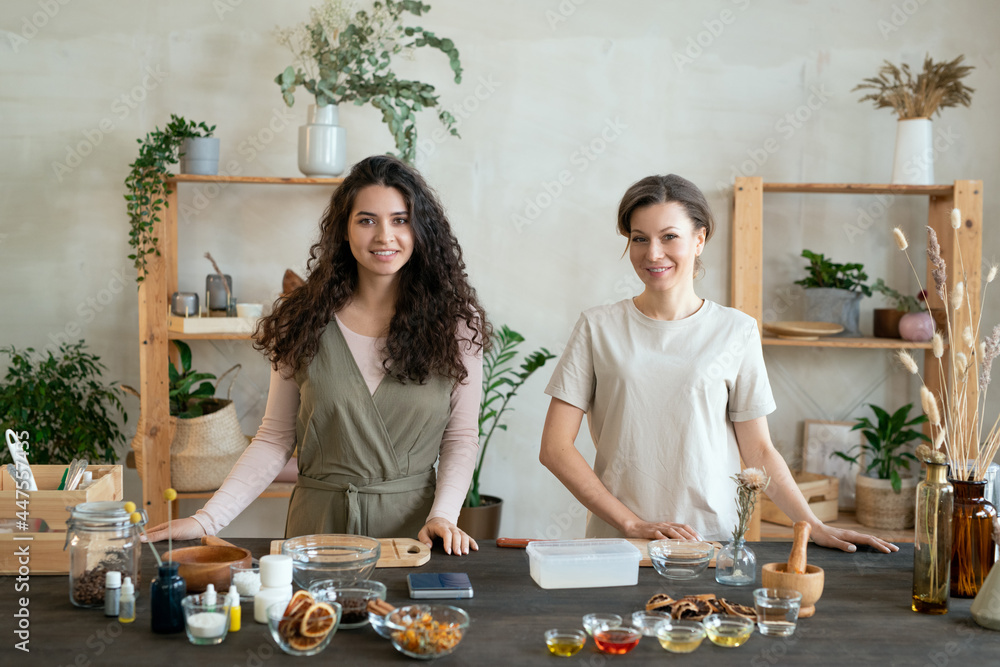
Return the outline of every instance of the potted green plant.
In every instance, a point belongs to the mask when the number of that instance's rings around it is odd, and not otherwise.
[[[403,13],[421,16],[431,8],[418,0],[376,0],[369,11],[362,9],[351,14],[349,6],[339,0],[327,0],[311,10],[309,22],[276,31],[278,42],[292,50],[296,61],[275,77],[286,105],[293,106],[296,88],[302,86],[315,97],[315,106],[310,108],[308,125],[300,129],[299,158],[300,170],[309,175],[332,175],[343,170],[343,160],[332,160],[327,164],[315,157],[322,152],[343,156],[343,134],[329,129],[337,126],[337,105],[348,101],[360,106],[370,104],[381,112],[382,119],[392,134],[400,158],[412,164],[416,155],[417,137],[416,114],[424,109],[437,109],[440,121],[451,135],[458,136],[455,116],[441,107],[435,86],[421,81],[398,78],[393,68],[394,56],[411,54],[416,48],[431,47],[448,57],[455,83],[460,83],[462,70],[458,51],[453,41],[419,27],[403,25]]]
[[[134,252],[127,257],[132,260],[137,271],[137,282],[143,282],[146,274],[147,255],[155,253],[159,257],[158,239],[153,236],[154,224],[160,221],[159,215],[166,203],[166,195],[170,192],[165,182],[170,177],[169,166],[177,162],[182,143],[187,139],[198,137],[210,137],[216,127],[192,122],[171,113],[171,119],[163,131],[157,127],[144,138],[136,140],[140,145],[139,155],[130,166],[130,171],[125,180],[127,209],[130,225],[129,244]]]
[[[845,327],[840,336],[860,336],[859,317],[861,295],[872,296],[871,288],[864,282],[868,277],[860,263],[834,263],[822,254],[804,249],[800,255],[810,261],[805,268],[808,277],[794,282],[806,288],[806,319],[810,321],[836,323]]]
[[[893,308],[873,309],[873,333],[874,337],[901,338],[906,340],[923,342],[931,340],[935,326],[934,320],[927,311],[924,290],[915,296],[902,294],[885,283],[880,277],[871,287],[873,293],[881,294],[895,306]]]
[[[860,467],[856,484],[856,518],[862,525],[887,529],[905,529],[913,526],[915,505],[914,498],[916,479],[908,475],[910,462],[918,460],[908,446],[915,441],[931,441],[922,431],[912,428],[928,421],[924,414],[908,419],[912,404],[907,404],[891,414],[878,406],[869,404],[877,420],[874,424],[868,417],[858,418],[852,429],[860,431],[863,437],[860,443],[847,452],[835,452],[831,454]]]
[[[481,494],[479,485],[487,448],[496,430],[507,431],[507,425],[501,421],[504,414],[512,408],[510,402],[524,383],[549,360],[556,357],[543,347],[525,356],[519,368],[514,365],[518,347],[524,342],[523,336],[504,325],[494,336],[492,348],[485,356],[483,362],[483,396],[478,419],[480,448],[469,491],[458,522],[459,527],[476,539],[494,539],[498,536],[502,503],[500,498]]]
[[[921,73],[914,75],[907,63],[900,67],[885,60],[877,76],[865,79],[852,90],[872,90],[861,98],[860,102],[871,101],[877,109],[891,107],[898,117],[892,184],[933,184],[933,134],[931,117],[945,108],[957,106],[969,107],[974,89],[967,86],[961,81],[975,68],[962,64],[964,56],[959,56],[951,61],[936,62],[926,54]]]
[[[126,424],[127,415],[120,400],[120,389],[104,383],[103,376],[106,367],[97,356],[88,351],[84,340],[74,343],[62,343],[55,355],[50,349],[45,356],[35,356],[35,349],[30,347],[18,351],[13,345],[0,349],[0,353],[8,357],[9,363],[4,380],[0,387],[0,424],[4,430],[11,429],[20,434],[27,431],[28,457],[31,464],[68,464],[75,458],[86,458],[91,463],[114,463],[119,459],[114,446],[124,443],[125,439],[119,428],[118,417]],[[10,462],[9,453],[5,447],[0,457],[0,462]]]

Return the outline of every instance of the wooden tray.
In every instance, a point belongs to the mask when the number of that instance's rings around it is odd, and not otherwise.
[[[838,520],[838,505],[839,483],[838,478],[809,472],[792,471],[793,478],[806,499],[810,507],[819,519],[824,522]],[[788,526],[794,525],[791,519],[782,512],[766,495],[761,497],[760,501],[762,521]]]
[[[828,336],[838,334],[844,330],[843,325],[825,322],[793,321],[763,323],[764,330],[781,338],[795,340],[818,340],[820,336]]]
[[[431,556],[430,549],[423,543],[411,538],[380,538],[381,554],[375,568],[387,568],[418,567],[428,562]],[[280,554],[284,540],[272,540],[270,554]]]

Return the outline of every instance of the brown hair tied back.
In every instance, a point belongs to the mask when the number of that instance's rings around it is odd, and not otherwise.
[[[656,204],[679,203],[684,207],[693,225],[694,230],[705,229],[705,237],[706,243],[714,234],[715,222],[706,198],[700,189],[693,182],[674,174],[649,176],[640,180],[629,187],[620,202],[617,221],[617,231],[628,239],[631,232],[631,216],[637,209]],[[701,263],[699,258],[695,264],[695,272],[702,269]]]
[[[348,243],[348,224],[356,196],[365,187],[376,185],[397,189],[406,202],[414,238],[414,248],[410,260],[401,268],[398,298],[385,343],[385,371],[401,381],[424,382],[432,373],[461,382],[467,377],[457,336],[461,322],[466,325],[471,349],[487,349],[492,331],[474,290],[468,283],[462,252],[437,196],[417,171],[394,157],[379,154],[360,161],[335,191],[320,223],[321,239],[310,248],[306,284],[275,303],[272,314],[262,319],[254,336],[254,347],[267,355],[275,369],[283,367],[294,373],[307,366],[318,351],[321,335],[336,312],[348,304],[358,285],[357,265]]]

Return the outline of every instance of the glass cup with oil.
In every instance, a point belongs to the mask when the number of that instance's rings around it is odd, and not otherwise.
[[[550,629],[545,632],[545,638],[547,647],[552,654],[563,657],[569,657],[574,655],[582,649],[586,642],[586,634],[581,630],[576,630]]]
[[[662,647],[666,650],[673,653],[690,653],[697,649],[701,644],[705,636],[705,628],[702,622],[678,620],[662,620],[656,627],[656,635]]]
[[[753,633],[755,622],[747,618],[722,614],[711,614],[702,621],[707,635],[711,642],[721,647],[730,648],[736,648],[746,643]]]
[[[791,589],[769,588],[759,588],[754,591],[755,608],[757,616],[758,627],[762,635],[773,636],[789,636],[794,633],[801,603],[802,596],[800,592]]]

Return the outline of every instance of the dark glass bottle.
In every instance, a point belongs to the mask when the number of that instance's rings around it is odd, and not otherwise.
[[[186,581],[178,574],[179,566],[176,562],[169,561],[159,566],[158,571],[158,578],[151,583],[151,626],[153,631],[162,634],[167,634],[183,632],[185,627],[184,615],[181,602],[186,594]]]
[[[975,597],[994,563],[995,551],[991,533],[992,524],[998,513],[984,497],[986,481],[963,481],[951,479],[955,492],[952,531],[953,540],[950,589],[952,597],[970,598]]]

